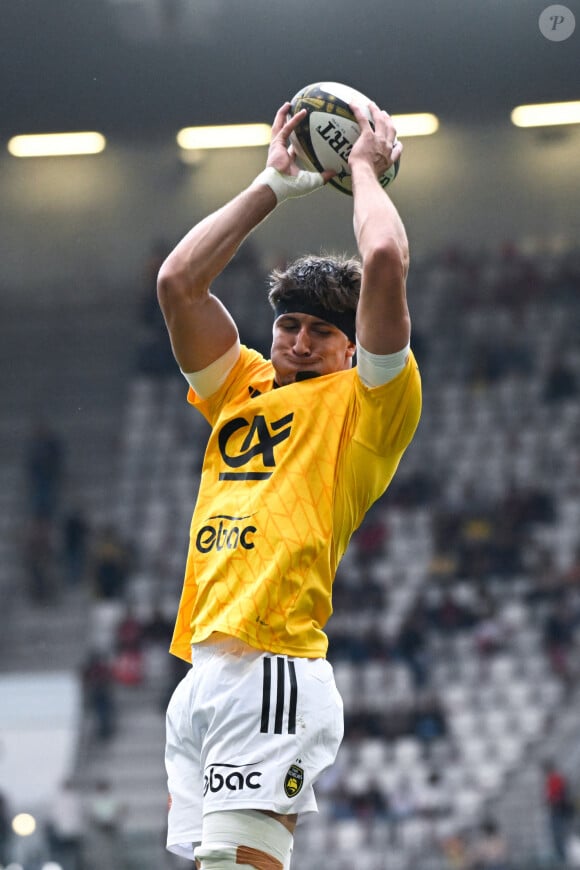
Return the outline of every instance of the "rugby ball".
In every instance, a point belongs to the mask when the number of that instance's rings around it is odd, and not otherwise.
[[[368,105],[370,100],[360,92],[346,85],[334,82],[319,82],[304,87],[292,98],[289,113],[290,118],[304,108],[307,112],[302,122],[290,134],[290,142],[293,146],[300,166],[311,171],[335,170],[337,174],[327,183],[348,195],[352,195],[351,175],[348,160],[350,152],[360,134],[360,128],[348,104],[355,103],[361,107],[368,119],[372,119]],[[379,179],[381,186],[385,189],[397,176],[400,161],[398,159]]]

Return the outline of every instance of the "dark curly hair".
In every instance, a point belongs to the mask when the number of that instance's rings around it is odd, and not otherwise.
[[[273,309],[278,303],[295,295],[297,290],[315,306],[338,312],[356,311],[360,290],[362,270],[361,263],[357,258],[342,256],[316,256],[308,255],[297,259],[283,269],[274,269],[270,274],[268,299]]]

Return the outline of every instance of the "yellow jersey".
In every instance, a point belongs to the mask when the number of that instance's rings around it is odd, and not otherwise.
[[[288,655],[313,658],[326,656],[328,643],[324,628],[332,612],[332,586],[337,568],[352,535],[370,507],[387,488],[416,429],[421,411],[421,380],[415,358],[411,352],[404,369],[394,379],[379,387],[366,388],[354,368],[275,388],[273,364],[257,352],[242,346],[240,358],[219,390],[203,401],[190,387],[188,399],[211,424],[196,506],[193,514],[183,590],[170,652],[189,661],[191,644],[207,639],[213,632],[234,636],[255,648]]]

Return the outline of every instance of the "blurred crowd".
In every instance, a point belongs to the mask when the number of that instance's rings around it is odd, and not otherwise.
[[[336,577],[329,657],[337,669],[345,662],[357,668],[376,666],[384,670],[383,691],[389,693],[387,674],[402,668],[407,677],[403,702],[346,705],[346,739],[353,752],[365,741],[377,739],[390,744],[407,736],[417,739],[430,774],[419,794],[410,780],[400,779],[389,789],[341,775],[325,784],[334,821],[384,822],[392,844],[401,842],[409,819],[432,823],[451,815],[449,790],[444,788],[435,749],[449,734],[449,722],[434,673],[432,649],[437,643],[467,636],[483,665],[510,648],[510,630],[501,609],[501,597],[491,592],[525,579],[523,599],[533,624],[539,627],[542,650],[567,699],[578,686],[580,621],[580,528],[572,554],[564,559],[549,536],[538,535],[538,528],[557,532],[563,482],[573,498],[580,498],[578,479],[559,479],[560,458],[553,447],[540,445],[544,467],[527,475],[507,474],[494,489],[485,478],[458,480],[450,458],[442,470],[431,452],[430,430],[436,415],[445,413],[431,397],[446,383],[460,385],[460,396],[490,394],[512,381],[523,391],[531,380],[537,385],[534,401],[554,422],[577,402],[580,389],[579,351],[570,339],[580,334],[580,258],[577,253],[546,258],[526,255],[511,244],[494,257],[452,250],[417,265],[411,273],[409,293],[415,313],[414,349],[423,373],[427,402],[419,436],[427,446],[420,462],[410,458],[352,540],[351,555]],[[133,607],[132,585],[144,559],[139,540],[126,540],[113,523],[96,528],[79,500],[66,501],[67,443],[45,420],[35,426],[26,452],[29,522],[23,555],[31,602],[47,605],[79,587],[88,591],[95,604],[113,602],[119,605],[109,648],[88,649],[82,675],[95,739],[105,744],[117,733],[115,694],[145,684],[158,669],[151,661],[166,654],[173,622],[161,605],[145,613]],[[428,513],[431,547],[425,580],[412,597],[401,619],[386,632],[381,617],[392,609],[393,586],[381,581],[379,566],[389,565],[397,533],[389,519],[391,510]],[[153,245],[146,264],[135,366],[136,376],[160,380],[178,377],[154,291],[155,275],[170,245],[161,240]],[[507,870],[514,865],[502,819],[489,811],[467,833],[455,832],[437,843],[451,870]],[[580,830],[576,771],[563,772],[553,759],[545,763],[543,801],[549,823],[551,855],[570,866],[580,866],[575,833]],[[219,291],[235,312],[244,341],[268,353],[268,334],[257,335],[247,294],[261,292],[265,284],[256,254],[250,246],[224,273]],[[502,434],[516,465],[529,423],[524,412]],[[183,673],[183,663],[174,662],[157,698],[160,714],[172,689]],[[541,337],[543,313],[559,307],[564,312],[557,334]],[[540,328],[538,343],[525,333],[531,316]],[[161,565],[163,552],[152,556]]]

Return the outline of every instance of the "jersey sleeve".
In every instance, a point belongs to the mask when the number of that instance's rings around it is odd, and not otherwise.
[[[355,409],[351,426],[347,432],[348,442],[336,480],[335,507],[335,529],[353,529],[359,526],[370,506],[385,492],[395,473],[405,450],[411,442],[419,421],[421,410],[421,383],[418,368],[414,357],[411,352],[404,369],[394,379],[379,387],[367,388],[357,377]],[[341,555],[349,542],[338,533],[336,547]]]
[[[217,391],[227,379],[239,357],[241,345],[238,337],[233,345],[220,357],[204,369],[196,372],[182,372],[186,380],[195,392],[202,398],[207,398]]]
[[[241,395],[253,390],[262,391],[270,387],[273,379],[273,369],[270,362],[264,359],[261,354],[242,345],[240,349],[240,355],[223,383],[216,391],[206,398],[200,397],[190,385],[187,396],[187,401],[198,410],[213,427],[223,408]]]
[[[372,388],[366,387],[359,381],[357,386],[359,411],[352,439],[366,450],[379,456],[389,453],[403,451],[409,444],[416,430],[420,417],[422,400],[420,375],[414,355],[410,351],[404,368],[395,378],[380,386]]]

